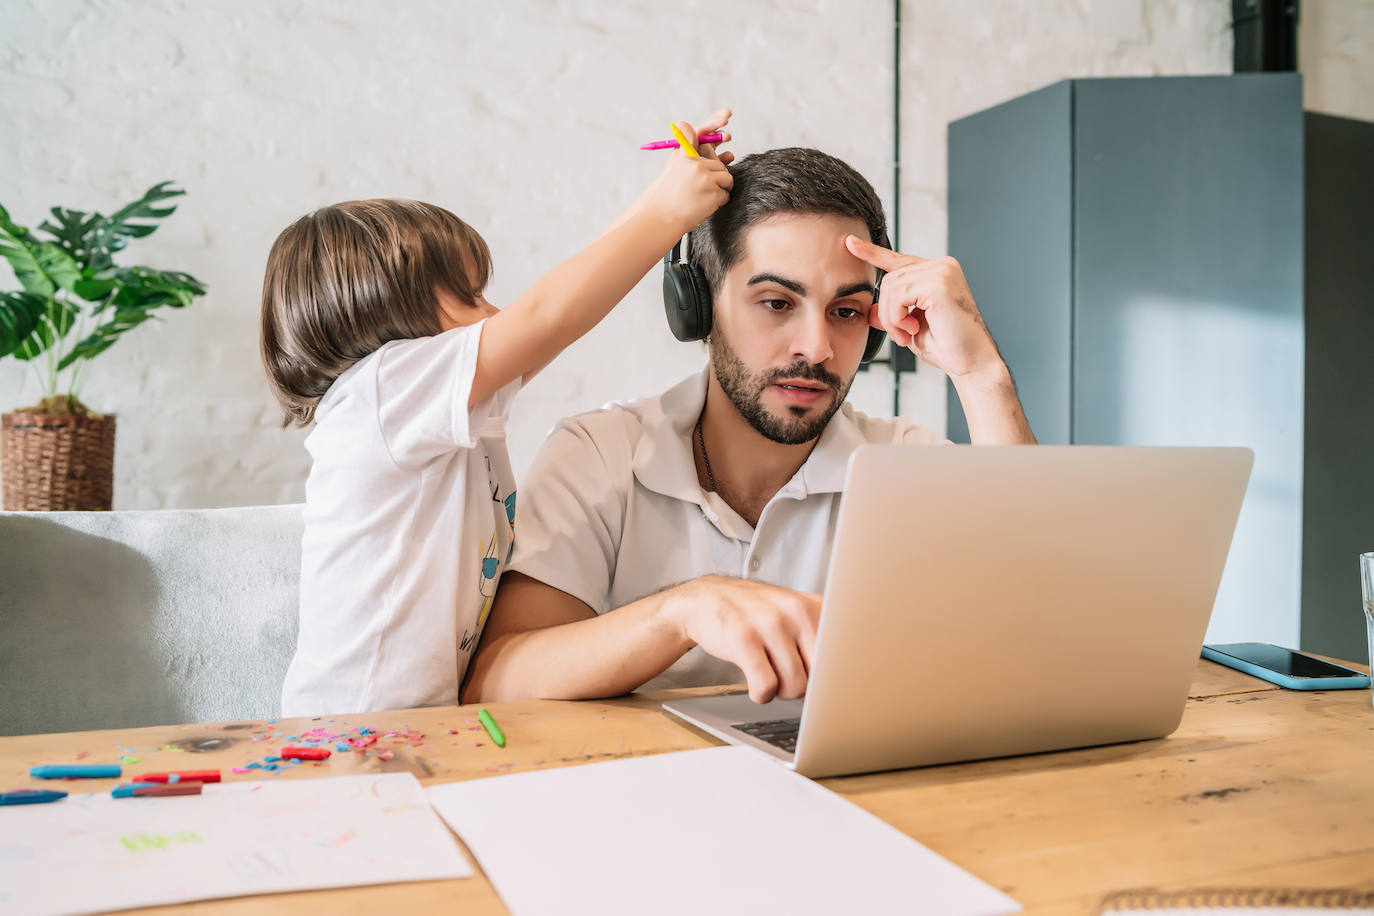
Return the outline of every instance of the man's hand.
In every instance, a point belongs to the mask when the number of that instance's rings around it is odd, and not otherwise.
[[[870,324],[887,332],[896,345],[907,347],[924,361],[941,369],[953,378],[971,377],[1003,370],[1002,360],[977,308],[959,264],[951,257],[928,259],[900,254],[851,235],[845,238],[846,247],[853,255],[886,272],[881,282],[879,300],[870,313]]]
[[[714,656],[737,665],[744,673],[752,700],[764,704],[774,698],[797,699],[805,695],[814,653],[822,597],[753,581],[712,576],[696,579],[665,592],[660,616],[684,637]]]

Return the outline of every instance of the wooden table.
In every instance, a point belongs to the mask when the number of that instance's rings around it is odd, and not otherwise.
[[[1309,693],[1284,690],[1207,661],[1201,661],[1181,727],[1167,739],[1023,757],[826,780],[822,783],[1022,902],[1030,914],[1091,914],[1107,892],[1135,887],[1262,886],[1350,887],[1374,891],[1374,710],[1368,689]],[[114,762],[124,753],[139,759],[124,772],[219,767],[230,780],[264,778],[230,773],[280,747],[280,738],[321,726],[339,732],[360,726],[425,733],[419,747],[393,738],[378,742],[395,750],[391,760],[339,753],[322,765],[306,764],[267,778],[288,779],[409,770],[427,784],[710,746],[717,742],[670,719],[658,706],[666,696],[723,692],[709,689],[637,696],[602,702],[514,702],[487,706],[510,738],[506,749],[496,748],[478,728],[474,707],[444,707],[350,716],[163,727],[0,738],[0,789],[41,784],[26,775],[32,764]],[[403,911],[499,914],[507,911],[481,872],[476,878],[227,899],[195,904],[197,914]],[[80,787],[105,791],[116,781],[100,779]]]

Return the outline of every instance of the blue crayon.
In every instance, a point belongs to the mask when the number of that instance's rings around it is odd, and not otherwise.
[[[140,789],[156,787],[162,787],[162,783],[148,782],[134,782],[117,786],[112,790],[111,795],[116,798],[121,798],[134,797],[135,791]]]
[[[68,793],[60,791],[42,790],[17,790],[10,792],[0,793],[0,805],[15,805],[53,802],[66,797]]]
[[[122,768],[118,765],[47,765],[30,768],[30,777],[40,779],[77,778],[119,778],[122,774]]]

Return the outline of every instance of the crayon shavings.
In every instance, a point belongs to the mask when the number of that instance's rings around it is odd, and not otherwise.
[[[406,728],[402,730],[382,732],[374,727],[359,727],[339,732],[320,726],[296,735],[277,735],[253,736],[253,742],[269,741],[282,747],[323,748],[338,754],[350,753],[360,758],[374,757],[384,762],[394,759],[396,748],[415,748],[426,747],[424,733]],[[231,768],[231,772],[242,775],[256,771],[275,774],[310,761],[283,758],[277,753],[269,753],[260,760],[238,767]],[[268,730],[274,730],[269,721]]]

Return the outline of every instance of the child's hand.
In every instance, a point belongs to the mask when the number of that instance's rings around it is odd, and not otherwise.
[[[719,144],[696,145],[696,141],[698,136],[718,132],[724,133],[721,143],[729,142],[732,138],[731,133],[721,130],[727,125],[732,113],[729,108],[722,108],[715,112],[699,125],[693,126],[679,122],[678,126],[693,143],[702,157],[717,158],[725,165],[729,165],[735,158],[733,153],[727,151],[718,154],[716,148]]]
[[[642,202],[647,208],[677,223],[684,233],[695,227],[728,200],[728,193],[733,185],[733,177],[725,166],[734,159],[731,153],[716,154],[715,145],[707,144],[700,148],[698,157],[689,157],[683,150],[673,154],[656,180],[645,192]],[[695,147],[697,135],[718,130],[725,125],[730,115],[729,109],[721,109],[697,127],[679,121],[677,126]],[[728,133],[721,142],[730,140]]]

